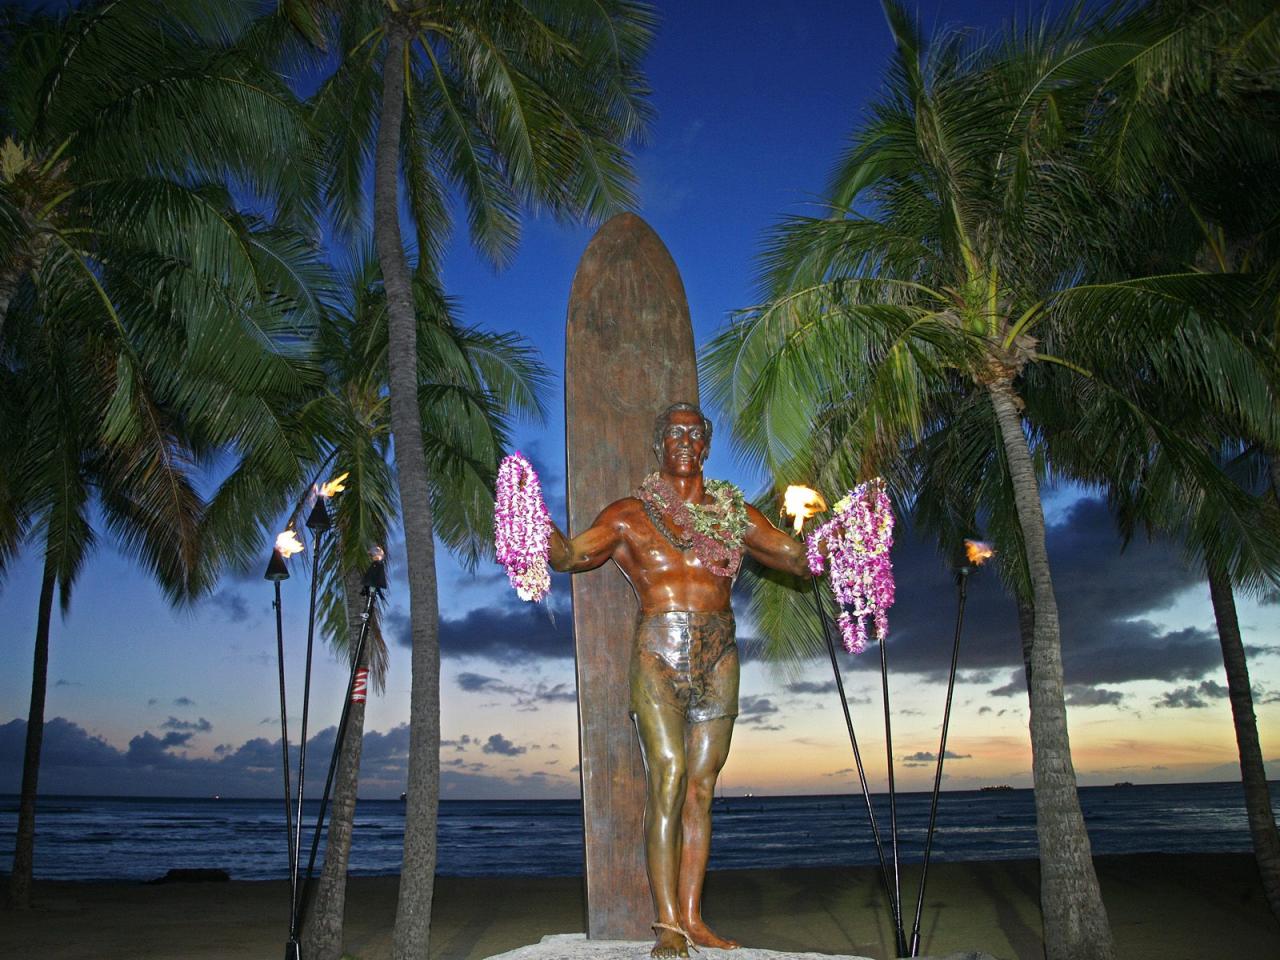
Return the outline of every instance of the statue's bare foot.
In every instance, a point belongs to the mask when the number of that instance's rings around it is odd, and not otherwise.
[[[715,933],[700,919],[687,921],[685,925],[690,940],[699,947],[706,947],[727,950],[737,949],[740,945],[738,942],[721,937]]]
[[[685,958],[689,956],[686,937],[682,931],[673,925],[654,924],[656,935],[656,941],[650,953],[651,957],[658,958]]]

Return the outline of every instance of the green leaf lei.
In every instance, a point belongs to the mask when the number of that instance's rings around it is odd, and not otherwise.
[[[705,481],[705,489],[712,499],[710,504],[685,503],[659,473],[653,472],[645,478],[637,494],[655,527],[678,549],[685,550],[692,548],[700,562],[717,576],[734,577],[740,568],[744,538],[750,524],[742,491],[732,482],[710,479]],[[684,541],[678,541],[661,521],[661,514],[669,517],[685,537]]]

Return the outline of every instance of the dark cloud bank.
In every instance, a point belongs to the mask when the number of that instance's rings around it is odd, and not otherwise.
[[[1124,550],[1103,502],[1084,498],[1047,532],[1059,609],[1069,704],[1080,707],[1122,704],[1125,694],[1108,687],[1134,680],[1154,680],[1182,686],[1220,677],[1221,656],[1212,620],[1166,632],[1149,618],[1172,605],[1183,591],[1201,584],[1201,577],[1184,566],[1176,550],[1167,544],[1136,540]],[[933,545],[903,530],[894,552],[898,589],[896,604],[891,613],[890,670],[934,681],[944,678],[949,659],[956,600],[954,579]],[[441,623],[441,648],[445,657],[475,656],[506,662],[543,658],[570,659],[573,654],[568,577],[555,576],[551,604],[521,604],[504,589],[499,604]],[[967,681],[992,684],[991,693],[1000,698],[1025,696],[1015,607],[1004,593],[993,570],[970,578],[960,665]],[[844,660],[850,670],[878,668],[875,656]],[[789,693],[825,693],[828,684],[799,683]],[[407,644],[407,626],[401,617],[395,636]],[[1274,652],[1253,647],[1254,656]]]
[[[189,756],[195,737],[209,725],[205,719],[158,735],[148,731],[136,735],[123,750],[63,717],[54,717],[45,724],[40,779],[41,793],[143,796],[181,796],[274,797],[281,789],[281,747],[279,739],[253,738],[240,745],[219,744],[211,758]],[[442,793],[461,798],[529,798],[577,795],[577,777],[541,772],[526,774],[509,771],[502,760],[542,748],[535,744],[518,743],[498,732],[482,740],[468,735],[442,745],[447,758],[442,766]],[[361,768],[361,797],[397,798],[406,783],[409,736],[407,723],[385,732],[365,732]],[[20,787],[26,725],[20,718],[0,725],[0,793],[17,793]],[[308,770],[319,771],[309,778],[307,796],[319,796],[337,729],[329,726],[308,740]],[[296,770],[297,744],[291,747],[291,769]]]
[[[1063,519],[1048,529],[1048,544],[1061,622],[1063,654],[1069,704],[1081,707],[1121,703],[1125,695],[1106,686],[1142,679],[1183,684],[1222,672],[1221,654],[1211,616],[1203,623],[1167,632],[1149,618],[1170,607],[1183,592],[1202,583],[1202,578],[1185,567],[1175,549],[1166,544],[1135,540],[1123,551],[1112,520],[1101,501],[1088,499],[1077,502]],[[949,661],[956,602],[955,582],[932,545],[908,534],[894,548],[898,600],[891,612],[890,670],[919,674],[930,680],[944,679]],[[1005,595],[994,571],[985,571],[970,577],[961,652],[960,668],[970,673],[969,680],[996,682],[990,693],[999,697],[1025,697],[1025,689],[1016,608]],[[852,669],[878,669],[876,658],[866,656],[852,661]]]

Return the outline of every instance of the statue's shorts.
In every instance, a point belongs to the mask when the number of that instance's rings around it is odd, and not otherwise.
[[[637,624],[630,666],[630,710],[633,715],[656,709],[673,709],[681,712],[690,724],[738,715],[739,666],[734,619],[731,612],[703,613],[676,611],[641,617]]]

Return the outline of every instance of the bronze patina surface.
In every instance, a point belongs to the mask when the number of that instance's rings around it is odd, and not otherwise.
[[[565,366],[568,511],[569,530],[587,529],[603,505],[630,495],[654,465],[649,443],[654,416],[673,399],[698,400],[695,349],[686,296],[674,261],[657,235],[639,216],[621,213],[601,227],[584,252],[573,281],[568,311]],[[634,593],[613,563],[573,578],[573,593],[589,935],[592,939],[633,940],[649,938],[653,911],[645,871],[642,819],[645,799],[644,769],[628,710],[627,679],[637,608]]]

